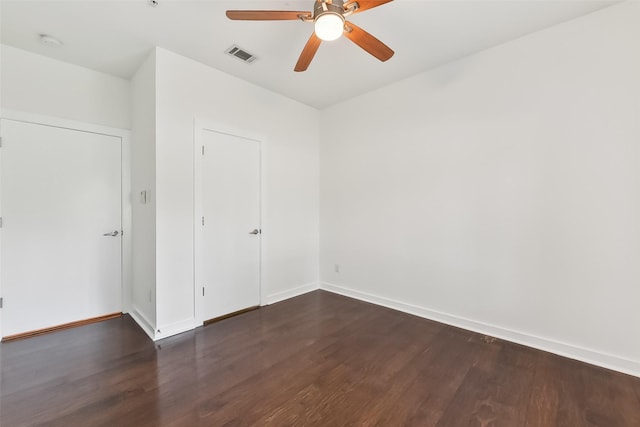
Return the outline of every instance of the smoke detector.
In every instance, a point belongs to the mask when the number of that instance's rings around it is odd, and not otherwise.
[[[51,47],[60,47],[64,44],[60,40],[52,36],[45,34],[40,34],[39,37],[39,41],[44,45]]]

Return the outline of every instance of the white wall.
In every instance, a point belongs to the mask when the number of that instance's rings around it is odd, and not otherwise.
[[[5,45],[0,45],[2,85],[1,90],[2,108],[38,114],[123,129],[130,129],[131,119],[129,81],[75,65],[63,62]]]
[[[131,171],[133,236],[132,241],[133,280],[132,293],[132,309],[131,313],[151,337],[155,335],[156,315],[155,295],[156,279],[156,211],[155,195],[156,181],[155,154],[156,124],[156,63],[154,50],[136,72],[131,81],[132,129],[132,166]],[[146,204],[141,197],[142,191],[146,192]]]
[[[318,268],[318,114],[316,110],[186,58],[162,49],[156,49],[156,82],[156,136],[157,284],[157,320],[160,337],[188,327],[194,320],[194,226],[193,222],[194,206],[193,182],[194,178],[194,118],[263,135],[266,139],[262,147],[263,165],[263,227],[262,302],[267,303],[317,286]]]
[[[321,135],[321,287],[640,375],[640,107],[640,4],[634,2],[618,5],[480,53],[324,110],[321,119],[326,124]]]

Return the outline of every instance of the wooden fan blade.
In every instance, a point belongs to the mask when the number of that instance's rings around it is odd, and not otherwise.
[[[236,20],[299,20],[301,15],[310,19],[312,17],[312,13],[307,11],[280,11],[258,10],[227,10],[226,15],[229,19]]]
[[[304,48],[302,52],[294,69],[294,71],[298,72],[305,71],[308,67],[316,53],[320,45],[322,40],[316,36],[315,31],[309,39]]]
[[[353,13],[358,13],[366,10],[374,8],[393,1],[394,0],[348,0],[344,5],[345,10],[348,10],[352,4],[357,3],[359,8]]]
[[[372,35],[350,22],[346,22],[344,35],[363,49],[378,59],[383,62],[389,59],[394,55],[394,51]]]

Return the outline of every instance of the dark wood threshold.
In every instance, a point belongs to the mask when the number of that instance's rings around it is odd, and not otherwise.
[[[243,309],[224,315],[204,321],[202,326],[206,326],[213,323],[232,317],[248,312],[258,309],[261,306],[254,306]]]
[[[73,328],[107,320],[117,318],[122,316],[122,312],[118,312],[73,322],[71,322],[54,326],[31,331],[10,335],[2,338],[2,342],[12,341],[24,339],[36,336],[58,331]]]

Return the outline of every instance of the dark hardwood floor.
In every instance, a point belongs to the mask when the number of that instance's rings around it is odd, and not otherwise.
[[[128,316],[34,338],[0,344],[1,383],[0,423],[3,427],[26,426],[326,426],[503,426],[507,427],[640,426],[640,379],[397,312],[321,291],[314,292],[235,317],[153,344]]]

